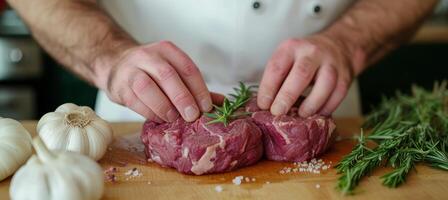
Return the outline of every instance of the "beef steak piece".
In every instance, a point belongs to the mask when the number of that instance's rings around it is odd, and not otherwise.
[[[256,98],[254,97],[246,106],[246,110],[252,113],[252,118],[263,133],[263,139],[265,154],[269,160],[295,162],[299,162],[311,159],[323,153],[330,145],[332,137],[332,134],[336,127],[334,122],[331,118],[317,115],[306,118],[301,118],[297,113],[297,108],[293,107],[286,115],[278,116],[274,116],[268,111],[261,111],[256,105]]]
[[[158,123],[150,121],[145,122],[142,132],[141,139],[145,146],[145,152],[147,157],[163,166],[176,168],[179,172],[198,175],[230,171],[242,167],[254,164],[261,158],[263,154],[262,133],[250,117],[239,119],[233,121],[225,127],[222,123],[207,124],[210,118],[203,116],[191,124],[186,122],[181,118],[172,123]]]

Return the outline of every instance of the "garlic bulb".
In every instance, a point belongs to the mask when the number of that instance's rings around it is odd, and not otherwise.
[[[37,155],[32,156],[25,165],[18,170],[12,179],[10,187],[10,197],[14,200],[62,200],[93,200],[100,199],[103,193],[104,187],[103,174],[102,169],[97,163],[86,156],[78,153],[58,151],[50,151],[38,136],[33,141],[33,145]]]
[[[0,181],[4,179],[14,173],[21,165],[25,163],[27,159],[31,156],[32,152],[31,141],[31,137],[28,131],[18,122],[14,120],[6,118],[0,118]]]
[[[53,112],[45,114],[39,121],[37,127],[37,132],[49,149],[54,150],[64,150],[76,152],[86,155],[98,161],[105,154],[107,147],[113,139],[112,130],[108,123],[104,120],[98,117],[91,108],[84,106],[78,106],[71,103],[67,103],[60,106]]]

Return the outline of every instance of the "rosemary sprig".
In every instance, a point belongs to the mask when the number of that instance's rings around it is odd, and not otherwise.
[[[235,112],[240,108],[249,100],[252,95],[251,89],[255,88],[257,86],[247,86],[241,81],[238,88],[233,88],[236,93],[228,95],[232,97],[232,100],[225,98],[222,106],[218,106],[214,105],[214,113],[203,113],[208,117],[214,119],[210,121],[206,124],[219,123],[223,123],[226,127],[229,122],[233,119],[246,115],[251,114],[248,112]]]
[[[385,186],[392,187],[397,187],[406,181],[406,177],[416,164],[420,162],[428,164],[430,166],[444,170],[448,170],[448,97],[447,82],[443,81],[440,85],[436,83],[433,91],[431,92],[418,87],[412,87],[412,95],[406,95],[399,93],[392,99],[384,99],[378,108],[366,118],[366,121],[363,127],[372,129],[371,134],[365,137],[361,129],[361,136],[357,145],[353,148],[352,152],[343,158],[336,167],[341,176],[338,180],[337,188],[345,194],[351,194],[363,176],[370,174],[377,167],[383,164],[391,166],[394,169],[381,177]],[[366,140],[372,141],[377,144],[375,148],[370,149],[365,146]]]

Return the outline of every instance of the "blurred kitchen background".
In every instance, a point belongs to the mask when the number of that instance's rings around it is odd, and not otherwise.
[[[37,119],[47,112],[52,111],[59,105],[68,102],[94,107],[97,90],[67,71],[46,54],[32,38],[26,27],[14,11],[6,5],[0,5],[0,116],[18,119]],[[411,42],[395,51],[369,69],[359,77],[360,91],[363,113],[367,112],[380,101],[382,95],[391,96],[397,89],[408,91],[411,84],[415,83],[430,89],[435,80],[448,79],[448,8],[447,1],[441,1],[441,5],[437,8],[434,14],[419,31]]]

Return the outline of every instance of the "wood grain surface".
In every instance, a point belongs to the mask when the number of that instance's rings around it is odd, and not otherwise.
[[[255,165],[232,172],[223,174],[199,176],[185,175],[179,173],[172,169],[161,167],[154,163],[147,163],[138,140],[138,133],[141,127],[141,123],[112,123],[115,136],[115,140],[100,163],[104,169],[115,166],[118,170],[115,174],[117,178],[116,182],[106,181],[106,187],[103,199],[162,199],[167,200],[174,199],[178,200],[183,199],[292,199],[376,199],[384,200],[389,199],[448,199],[448,173],[421,165],[411,172],[406,184],[396,189],[390,189],[381,185],[381,181],[379,177],[390,169],[384,169],[376,170],[370,177],[364,178],[353,196],[343,196],[335,189],[336,181],[338,177],[334,169],[323,171],[319,174],[301,173],[294,173],[280,174],[280,170],[285,167],[293,167],[293,164],[267,161],[262,161]],[[334,164],[350,151],[354,143],[350,138],[359,132],[359,128],[362,121],[359,117],[349,119],[336,119],[337,130],[343,139],[335,143],[333,147],[321,158],[327,163],[331,162]],[[8,199],[8,193],[10,178],[0,182],[0,199]],[[233,185],[232,180],[237,176],[255,178],[255,182],[244,182],[240,185]],[[35,135],[36,121],[24,121],[24,126]],[[124,174],[134,167],[142,174],[135,177]],[[224,190],[219,192],[214,189],[218,186]]]

